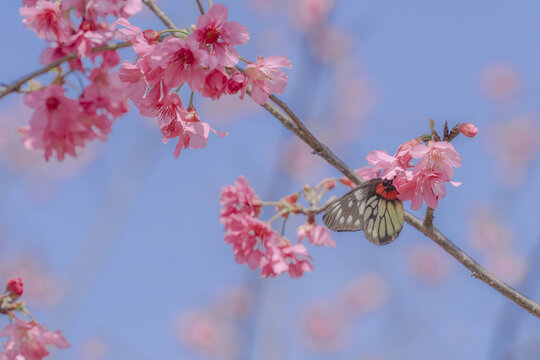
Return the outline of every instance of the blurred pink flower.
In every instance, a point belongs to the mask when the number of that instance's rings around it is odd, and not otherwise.
[[[57,41],[61,43],[66,42],[69,40],[73,32],[71,26],[71,22],[65,16],[60,9],[59,3],[42,0],[38,0],[34,7],[24,7],[19,10],[20,14],[26,18],[22,20],[26,27],[36,32],[37,36],[44,39],[49,42]]]
[[[240,331],[233,323],[219,319],[216,315],[204,309],[196,309],[181,314],[176,320],[174,325],[178,339],[192,351],[198,354],[212,358],[227,359],[237,359],[240,353],[242,340]]]
[[[526,261],[522,255],[515,251],[510,249],[506,249],[501,251],[496,251],[488,254],[486,258],[486,267],[496,275],[505,281],[513,284],[517,284],[523,278],[527,271],[527,266]]]
[[[274,231],[270,229],[268,224],[244,213],[233,213],[225,218],[226,233],[224,237],[224,242],[231,245],[235,256],[235,261],[240,264],[247,264],[253,270],[257,269],[260,265],[263,252],[259,249],[266,244],[269,238],[274,235]],[[281,270],[286,271],[286,266]]]
[[[106,359],[108,354],[108,350],[107,346],[103,340],[97,337],[91,337],[83,342],[79,350],[80,360],[102,360]]]
[[[110,15],[117,17],[127,18],[139,12],[142,8],[142,0],[62,0],[62,9],[65,10],[75,7],[77,17],[83,17],[83,6],[84,8],[84,16],[95,19],[99,16],[104,18]]]
[[[301,322],[301,331],[307,345],[313,350],[323,352],[335,352],[343,348],[347,332],[347,324],[344,315],[340,312],[340,308],[334,304],[313,304],[307,306],[303,312]]]
[[[65,338],[61,335],[60,331],[52,332],[44,329],[41,324],[34,321],[28,322],[14,318],[12,324],[8,324],[3,330],[0,330],[0,337],[8,337],[6,342],[0,355],[2,359],[11,360],[39,360],[49,355],[46,345],[53,345],[62,349],[71,347]]]
[[[129,106],[127,95],[123,91],[125,87],[116,72],[110,72],[102,67],[94,68],[88,77],[91,82],[84,90],[82,95],[79,98],[79,104],[83,113],[87,115],[95,115],[98,113],[102,114],[105,110],[110,119],[112,120],[121,116],[128,112]],[[107,133],[111,131],[109,127],[111,126],[111,122],[105,122],[101,129],[103,133]]]
[[[390,293],[390,287],[388,281],[383,277],[376,273],[369,273],[360,276],[346,286],[342,296],[345,309],[352,315],[360,315],[374,310],[382,306],[388,300]]]
[[[327,16],[334,6],[335,0],[299,0],[294,2],[294,6],[293,13],[294,19],[293,23],[306,31],[310,30],[311,28],[321,24],[321,23],[325,22]]]
[[[200,48],[205,50],[209,55],[205,62],[210,68],[225,67],[232,67],[237,64],[239,57],[238,53],[234,46],[245,44],[249,41],[249,33],[247,28],[233,21],[228,21],[228,8],[221,4],[214,4],[205,15],[199,16],[195,31],[189,36],[188,41],[197,43]]]
[[[328,230],[326,227],[317,225],[313,223],[307,222],[297,228],[297,235],[299,242],[303,240],[301,239],[307,238],[310,243],[314,245],[325,245],[331,247],[335,247],[336,243],[332,239]]]
[[[508,100],[522,89],[522,80],[518,71],[513,64],[496,63],[486,67],[483,71],[480,78],[480,83],[481,89],[486,96],[494,100],[501,101]]]
[[[490,139],[486,146],[496,159],[497,163],[495,170],[498,182],[503,186],[508,187],[516,187],[523,183],[528,173],[528,169],[532,163],[537,158],[540,141],[540,126],[537,118],[532,116],[524,116],[514,118],[508,121],[494,125],[490,131],[488,138]]]
[[[66,153],[76,157],[75,147],[85,147],[85,142],[93,139],[106,137],[110,131],[110,127],[103,124],[108,121],[102,117],[93,118],[79,114],[79,106],[78,101],[65,97],[64,90],[60,85],[51,84],[44,90],[34,91],[26,95],[24,101],[26,105],[35,109],[28,126],[19,128],[19,132],[23,135],[22,139],[27,149],[35,150],[43,148],[45,160],[49,160],[54,151],[59,160],[63,160]]]
[[[312,258],[307,251],[306,247],[302,244],[298,244],[294,245],[288,240],[275,232],[273,232],[266,241],[266,254],[260,258],[261,274],[262,277],[274,277],[282,273],[287,271],[292,278],[298,277],[302,276],[305,272],[312,272],[313,266],[307,260]]]
[[[416,279],[430,285],[439,283],[447,278],[450,274],[452,268],[452,264],[444,252],[440,249],[429,244],[416,244],[409,249],[407,256],[407,268],[411,275]]]
[[[284,170],[294,179],[298,181],[305,181],[306,178],[315,178],[322,176],[321,167],[322,169],[322,164],[311,152],[308,146],[297,138],[295,137],[289,137],[280,147],[281,159],[280,163]]]
[[[282,67],[293,68],[290,62],[285,56],[271,56],[266,58],[258,56],[255,63],[251,63],[246,66],[246,73],[248,82],[252,84],[251,91],[251,97],[258,105],[264,105],[268,100],[269,96],[273,93],[280,94],[284,92],[287,84],[288,78],[286,74],[278,68]],[[245,95],[245,87],[244,89],[241,98]]]
[[[38,0],[23,0],[23,5],[27,7],[32,7],[36,5],[34,4],[36,4]]]
[[[253,301],[253,294],[248,288],[242,287],[231,287],[218,297],[213,305],[213,311],[223,318],[230,321],[240,321],[245,319],[252,311],[254,306]]]
[[[469,243],[483,252],[499,251],[510,247],[514,241],[512,232],[501,217],[497,216],[498,211],[487,204],[478,204],[469,209],[467,216],[468,223],[470,229],[468,236]]]
[[[149,54],[156,49],[156,46],[152,46],[159,44],[158,37],[159,39],[159,33],[151,30],[147,30],[143,32],[142,29],[129,23],[128,19],[121,18],[116,21],[117,25],[123,26],[123,28],[119,28],[118,32],[122,34],[124,39],[132,44],[132,49],[140,56],[145,56]]]

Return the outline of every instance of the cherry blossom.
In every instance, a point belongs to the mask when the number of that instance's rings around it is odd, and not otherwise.
[[[209,55],[204,63],[211,68],[226,67],[232,67],[238,63],[239,56],[234,46],[245,44],[249,41],[249,34],[248,29],[234,21],[228,21],[228,10],[223,4],[214,4],[205,15],[199,16],[195,30],[189,38],[188,41],[196,43],[200,48],[205,50]]]
[[[224,207],[220,213],[220,221],[225,224],[227,222],[227,218],[232,214],[247,214],[253,217],[258,217],[261,211],[262,202],[255,192],[250,186],[248,181],[244,176],[240,176],[235,182],[235,185],[230,185],[222,187],[222,190],[220,200],[220,204]]]
[[[13,360],[25,359],[26,360],[39,360],[49,355],[49,351],[47,349],[47,345],[52,345],[62,349],[71,347],[59,331],[52,332],[47,330],[40,324],[34,321],[28,322],[14,318],[12,324],[8,324],[4,329],[0,330],[0,337],[8,337],[0,356],[0,359]]]
[[[258,56],[255,63],[251,63],[246,66],[246,74],[248,81],[252,85],[251,90],[251,95],[254,101],[260,105],[264,105],[268,100],[269,96],[273,93],[280,94],[284,92],[287,84],[288,78],[286,74],[278,68],[282,67],[293,68],[290,62],[285,56],[271,56],[266,58]],[[243,97],[245,93],[245,87],[241,96]]]
[[[424,200],[429,207],[434,208],[438,207],[438,200],[445,197],[446,193],[446,189],[444,183],[450,182],[456,187],[461,183],[451,182],[453,173],[453,168],[461,166],[461,159],[459,155],[455,150],[451,143],[445,141],[437,142],[431,141],[428,145],[418,144],[414,148],[410,149],[410,153],[413,158],[421,158],[412,171],[404,173],[404,176],[396,178],[394,183],[399,193],[398,197],[404,201],[411,200],[411,208],[415,210],[419,209]]]
[[[45,149],[44,156],[47,161],[55,151],[59,160],[63,159],[66,153],[76,157],[75,147],[84,147],[85,141],[96,138],[98,134],[94,131],[92,125],[96,125],[106,135],[109,129],[101,124],[105,119],[88,117],[82,118],[75,118],[79,111],[78,101],[65,97],[64,90],[61,86],[53,84],[43,90],[34,91],[25,96],[25,105],[36,109],[30,120],[30,125],[19,129],[22,135],[25,146],[29,149]]]
[[[337,246],[330,236],[330,234],[327,228],[322,226],[316,225],[314,223],[306,222],[306,223],[298,227],[297,234],[300,242],[303,238],[307,238],[310,243],[314,245],[325,245],[331,247]]]
[[[164,70],[164,82],[168,88],[174,88],[186,82],[193,91],[199,91],[203,88],[205,80],[205,74],[201,66],[207,56],[206,52],[198,48],[198,45],[180,38],[168,37],[161,45],[154,47],[151,57],[154,66],[161,66]]]
[[[58,3],[44,0],[40,0],[32,7],[24,7],[19,10],[22,16],[26,17],[23,21],[26,27],[36,32],[37,36],[44,39],[49,42],[55,41],[62,42],[67,42],[72,34],[71,23],[63,14]]]
[[[302,276],[304,272],[311,272],[313,267],[307,260],[311,258],[303,244],[298,244],[294,245],[288,240],[278,234],[274,230],[266,240],[266,253],[261,258],[261,276],[266,277],[274,277],[288,270],[290,277],[298,277]]]
[[[226,73],[221,70],[215,69],[207,73],[204,80],[204,84],[201,91],[201,95],[208,97],[215,100],[219,99],[223,94],[226,94],[228,86],[228,78]]]
[[[142,0],[62,0],[62,9],[65,10],[75,8],[76,12],[75,12],[78,17],[83,17],[83,6],[84,8],[84,16],[96,20],[99,16],[104,18],[110,15],[117,17],[127,18],[142,10]]]

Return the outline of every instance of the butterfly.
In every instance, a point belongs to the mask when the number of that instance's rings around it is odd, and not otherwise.
[[[366,237],[369,241],[377,245],[385,245],[395,240],[401,231],[403,226],[403,204],[401,200],[397,198],[398,193],[391,180],[384,180],[380,178],[376,178],[361,184],[333,202],[328,205],[323,216],[323,221],[328,228],[335,231],[356,231],[363,230]]]

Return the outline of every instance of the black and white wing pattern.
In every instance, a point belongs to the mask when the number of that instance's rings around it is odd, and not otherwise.
[[[377,245],[385,245],[395,240],[398,236],[403,226],[403,202],[397,198],[397,191],[393,185],[391,180],[383,180],[378,178],[366,182],[360,185],[336,200],[328,206],[323,217],[323,221],[327,227],[335,231],[356,231],[363,230],[366,237],[369,241]]]

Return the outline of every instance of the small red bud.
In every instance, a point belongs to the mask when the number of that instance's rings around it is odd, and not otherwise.
[[[6,293],[7,293],[13,297],[11,298],[16,298],[20,297],[23,293],[23,284],[22,279],[18,277],[19,278],[13,278],[8,281],[6,288]]]
[[[328,180],[324,180],[323,187],[328,190],[330,190],[334,188],[336,184],[336,180],[334,179],[326,179]]]
[[[345,177],[344,177],[339,180],[342,184],[351,188],[354,188],[356,185],[349,179]]]
[[[143,35],[146,40],[147,40],[148,44],[152,45],[153,44],[158,43],[159,37],[160,37],[160,33],[151,29],[146,29],[148,30],[143,31]]]
[[[285,197],[284,200],[286,202],[289,204],[295,204],[297,202],[299,195],[298,197],[298,193],[295,193]]]

